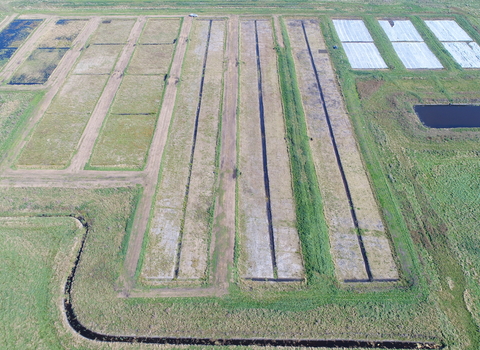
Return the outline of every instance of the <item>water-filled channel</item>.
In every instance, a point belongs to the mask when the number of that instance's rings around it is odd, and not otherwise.
[[[421,122],[427,127],[436,128],[463,128],[480,127],[480,106],[466,105],[416,105],[414,109]]]

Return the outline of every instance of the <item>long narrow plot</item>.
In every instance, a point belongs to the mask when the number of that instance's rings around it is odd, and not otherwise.
[[[34,129],[29,140],[24,147],[17,161],[17,167],[24,168],[63,168],[67,167],[85,128],[97,104],[106,84],[112,73],[117,60],[124,46],[117,43],[119,34],[111,32],[115,44],[103,44],[99,45],[91,44],[84,50],[71,74],[66,80],[63,86],[59,91]],[[102,34],[100,38],[107,36],[108,32],[107,28],[118,31],[118,26],[104,28],[105,24],[93,34],[99,40],[98,30]],[[133,21],[120,21],[131,30]]]
[[[335,264],[338,278],[344,282],[391,281],[398,279],[398,275],[383,224],[355,140],[353,130],[345,110],[328,54],[325,54],[325,45],[317,20],[288,20],[287,27],[295,61],[297,75],[303,103],[317,176],[324,201],[324,214],[329,227],[331,251]]]
[[[172,39],[170,44],[162,45],[153,43],[155,37],[148,26],[151,22],[147,22],[147,39],[143,39],[144,31],[138,42],[148,41],[148,44],[141,44],[137,45],[124,77],[110,109],[110,112],[105,121],[92,154],[89,164],[91,168],[140,170],[144,167],[148,151],[153,135],[161,104],[164,87],[164,75],[168,73],[175,48]],[[169,29],[178,34],[180,21],[157,19],[154,24],[168,26],[176,25],[178,27]],[[152,55],[143,56],[145,48],[149,50],[153,48]]]
[[[442,43],[445,48],[462,68],[480,68],[480,47],[454,20],[426,20],[425,22],[429,28]]]
[[[379,69],[388,68],[375,45],[371,36],[362,20],[345,20],[335,19],[333,23],[339,37],[351,66],[354,69]]]
[[[298,281],[303,279],[303,267],[299,239],[295,226],[295,210],[292,191],[289,158],[284,137],[285,131],[279,86],[271,23],[266,21],[252,21],[241,21],[240,46],[241,71],[240,78],[239,144],[238,168],[241,174],[239,178],[238,209],[239,243],[241,247],[241,255],[239,259],[239,269],[243,278],[254,280]]]
[[[210,236],[214,199],[214,188],[216,163],[215,159],[222,91],[225,30],[225,21],[200,20],[193,23],[183,67],[179,91],[177,95],[176,105],[162,162],[162,172],[155,200],[153,215],[148,236],[148,242],[142,269],[142,277],[151,283],[186,280],[196,283],[205,279],[208,275],[207,269],[209,256],[208,245]]]
[[[392,43],[394,49],[404,65],[408,69],[440,69],[444,67],[442,65],[423,41],[423,39],[413,25],[410,20],[379,20],[379,23]]]

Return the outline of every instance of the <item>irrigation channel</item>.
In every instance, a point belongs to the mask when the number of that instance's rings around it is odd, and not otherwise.
[[[369,283],[370,282],[374,281],[366,251],[361,233],[350,190],[345,174],[332,126],[329,114],[326,104],[323,91],[321,86],[318,72],[312,53],[305,27],[303,19],[301,22],[304,36],[307,47],[310,60],[315,77],[319,93],[319,95],[322,107],[328,127],[329,133],[333,147],[335,156],[347,197],[351,215],[357,234],[358,241],[365,267]],[[347,280],[344,282],[365,282],[362,280]]]
[[[195,151],[198,130],[199,118],[201,110],[202,100],[206,67],[208,55],[211,34],[212,24],[212,20],[209,20],[209,24],[205,51],[203,61],[202,71],[200,83],[200,87],[198,97],[198,103],[195,117],[193,139],[189,164],[188,176],[187,181],[184,200],[185,206],[188,201],[189,191],[192,173]],[[178,241],[177,252],[175,264],[174,275],[174,279],[177,279],[179,275],[182,244],[184,229],[186,214],[186,208],[183,212],[183,216],[180,229]]]
[[[444,348],[442,344],[431,342],[416,342],[388,340],[384,341],[362,340],[351,340],[341,339],[335,340],[313,339],[272,339],[262,338],[258,339],[252,338],[228,338],[224,339],[187,337],[156,337],[111,335],[99,333],[87,328],[78,321],[72,302],[72,290],[75,281],[75,277],[90,230],[90,225],[83,217],[75,214],[58,216],[58,215],[41,214],[34,217],[71,217],[76,219],[81,223],[85,230],[73,265],[64,287],[64,291],[65,297],[63,302],[66,319],[73,330],[83,337],[90,340],[102,342],[119,343],[169,344],[176,345],[216,345],[220,346],[231,345],[250,346],[254,345],[259,346],[312,347],[318,347],[337,348],[341,347],[352,348],[356,348],[361,347],[366,348],[389,349],[439,349]]]

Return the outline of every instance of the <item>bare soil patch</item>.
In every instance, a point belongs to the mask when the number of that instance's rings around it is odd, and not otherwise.
[[[380,89],[384,82],[383,80],[370,80],[366,81],[357,81],[357,91],[361,99],[367,99]]]

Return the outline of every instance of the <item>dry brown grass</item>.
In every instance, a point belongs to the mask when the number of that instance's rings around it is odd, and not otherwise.
[[[56,23],[54,27],[42,36],[39,41],[38,46],[42,48],[43,47],[53,48],[70,47],[73,41],[85,26],[88,20],[67,20],[62,24]]]
[[[127,73],[132,74],[167,74],[168,72],[175,48],[175,45],[138,45],[131,60],[127,69]]]
[[[150,18],[147,22],[145,28],[139,41],[140,44],[149,44],[172,43],[178,36],[181,19],[177,18],[166,19]]]
[[[104,19],[96,31],[91,38],[90,43],[97,44],[121,44],[126,43],[129,36],[131,30],[135,21],[134,19],[122,19],[104,18]]]
[[[107,119],[93,151],[89,164],[92,167],[130,169],[138,170],[143,168],[154,130],[155,129],[156,115],[118,115],[110,114]]]
[[[116,95],[111,107],[111,114],[157,114],[160,108],[164,83],[163,76],[149,76],[125,75]]]
[[[73,71],[73,74],[110,74],[113,69],[119,55],[123,47],[120,45],[90,45],[83,53]]]

